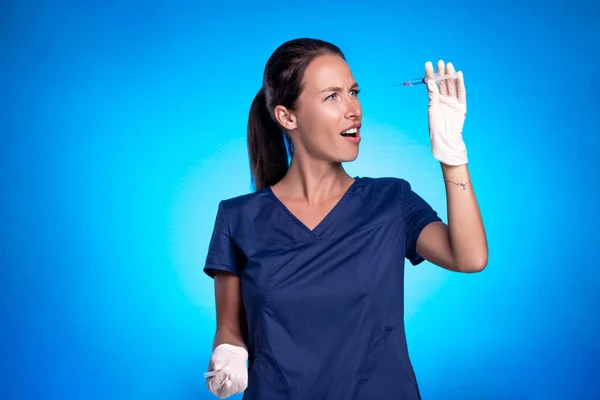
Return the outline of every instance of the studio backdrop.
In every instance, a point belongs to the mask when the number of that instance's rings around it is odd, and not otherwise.
[[[447,221],[445,192],[440,166],[431,154],[427,126],[426,86],[402,87],[394,84],[423,76],[425,62],[449,61],[464,74],[469,106],[464,131],[472,182],[481,208],[489,242],[489,264],[478,274],[456,274],[427,263],[406,267],[405,321],[411,358],[424,400],[600,399],[597,381],[600,354],[598,204],[600,143],[598,122],[599,8],[595,1],[561,1],[541,4],[516,1],[490,3],[304,2],[81,2],[9,1],[2,4],[0,23],[2,246],[0,270],[2,399],[94,400],[211,399],[204,382],[215,329],[214,282],[202,272],[219,200],[251,192],[245,128],[251,102],[262,83],[263,67],[275,48],[291,38],[310,37],[327,40],[341,47],[360,86],[363,111],[362,139],[358,160],[344,165],[351,176],[402,177]]]

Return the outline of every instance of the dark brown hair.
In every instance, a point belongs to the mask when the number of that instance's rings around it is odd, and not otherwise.
[[[312,60],[321,55],[332,54],[345,58],[341,50],[336,45],[317,39],[301,38],[288,41],[277,48],[267,61],[264,71],[263,80],[263,85],[252,102],[249,114],[247,135],[248,149],[253,186],[257,190],[273,185],[280,181],[287,172],[289,165],[288,159],[293,155],[293,145],[274,117],[273,110],[279,104],[293,111],[296,107],[298,98],[303,89],[302,84],[305,70]]]

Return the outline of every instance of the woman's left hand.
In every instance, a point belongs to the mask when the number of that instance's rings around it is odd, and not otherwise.
[[[466,147],[462,135],[463,128],[466,115],[466,93],[462,71],[459,71],[457,79],[447,79],[439,82],[439,87],[433,79],[434,75],[433,67],[431,62],[426,62],[425,67],[425,76],[429,99],[428,112],[430,138],[433,156],[442,163],[454,166],[468,164]],[[455,69],[450,61],[445,67],[441,59],[438,63],[438,75],[455,74]]]

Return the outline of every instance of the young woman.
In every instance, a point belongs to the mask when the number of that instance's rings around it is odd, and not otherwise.
[[[429,128],[433,156],[441,163],[448,203],[448,224],[401,178],[350,177],[341,164],[358,158],[362,115],[358,86],[339,47],[317,39],[299,39],[284,43],[268,58],[262,86],[251,106],[248,125],[248,151],[256,192],[220,202],[204,271],[215,280],[217,327],[207,380],[207,388],[221,399],[243,391],[245,400],[295,399],[314,400],[421,399],[407,349],[403,316],[404,259],[416,265],[425,260],[454,272],[479,272],[487,265],[487,240],[470,178],[462,132],[466,111],[466,94],[462,72],[457,79],[439,82],[427,78]],[[455,73],[452,63],[438,62],[438,73]],[[434,78],[433,65],[425,63],[425,77]]]

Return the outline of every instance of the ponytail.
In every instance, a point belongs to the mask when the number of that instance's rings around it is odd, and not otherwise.
[[[280,181],[286,173],[288,169],[288,155],[284,135],[281,128],[271,116],[267,103],[264,87],[259,90],[252,103],[249,114],[247,134],[248,149],[252,179],[256,191],[273,185]]]
[[[335,54],[345,60],[345,56],[337,46],[322,40],[307,38],[300,38],[288,41],[278,47],[269,58],[265,66],[262,82],[262,87],[253,100],[249,114],[247,133],[247,141],[253,187],[256,191],[277,184],[287,173],[289,166],[288,157],[293,157],[294,151],[293,143],[283,129],[277,122],[272,114],[274,106],[281,105],[292,111],[297,110],[299,97],[303,89],[304,74],[309,64],[318,56]]]

